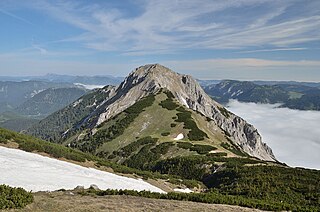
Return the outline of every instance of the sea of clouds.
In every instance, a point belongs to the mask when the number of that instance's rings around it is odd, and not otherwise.
[[[230,111],[240,116],[256,127],[261,135],[265,143],[272,148],[273,152],[278,160],[294,167],[303,167],[307,168],[320,169],[320,111],[304,111],[285,108],[278,108],[279,104],[267,104],[243,103],[236,100],[232,100],[228,103],[227,107]]]

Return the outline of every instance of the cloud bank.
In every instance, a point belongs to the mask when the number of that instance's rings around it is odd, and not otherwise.
[[[278,105],[249,103],[242,103],[232,99],[227,106],[230,111],[240,116],[256,127],[262,136],[264,142],[268,144],[272,148],[273,152],[278,160],[286,163],[291,166],[298,167],[302,167],[320,169],[320,130],[319,125],[320,115],[320,111],[306,111],[294,110],[286,108],[277,108]]]

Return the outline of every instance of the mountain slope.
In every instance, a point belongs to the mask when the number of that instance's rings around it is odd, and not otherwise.
[[[261,142],[261,137],[255,128],[240,118],[224,109],[221,105],[214,101],[205,93],[197,82],[191,76],[177,74],[169,69],[158,64],[153,64],[139,67],[129,74],[121,84],[117,87],[108,87],[86,96],[86,103],[82,102],[78,105],[74,103],[75,107],[71,105],[54,114],[33,127],[27,132],[43,138],[61,142],[82,131],[78,129],[86,129],[93,135],[98,131],[97,127],[102,124],[115,117],[145,97],[158,95],[164,89],[168,91],[173,95],[172,97],[177,103],[193,113],[197,113],[201,114],[213,123],[224,132],[233,145],[250,155],[261,159],[273,161],[275,159],[270,148]],[[84,111],[81,115],[66,122],[62,119],[61,115],[64,114],[68,117],[78,111],[78,107],[87,108],[87,106],[92,109]],[[95,99],[103,94],[101,98]]]
[[[252,83],[254,82],[242,81],[229,80],[225,80],[217,84],[204,87],[204,90],[211,96],[218,101],[223,103],[228,102],[229,99],[238,99],[239,101],[248,102],[271,103],[275,103],[284,102],[289,99],[289,95],[287,91],[276,85],[259,85]]]
[[[59,110],[73,102],[86,93],[86,90],[82,88],[49,88],[35,95],[19,106],[14,110],[16,113],[27,116],[44,117],[54,112]]]
[[[72,84],[66,83],[57,83],[49,82],[33,81],[11,82],[7,81],[3,82],[0,81],[0,112],[9,111],[7,110],[12,110],[27,100],[31,98],[35,95],[46,89],[50,88],[73,87],[79,87]]]
[[[291,82],[294,84],[286,84],[284,83],[274,84],[271,81],[270,84],[263,84],[259,85],[254,82],[242,81],[228,80],[224,80],[217,84],[205,85],[203,87],[206,92],[214,99],[222,104],[226,103],[231,99],[236,99],[243,102],[268,103],[282,103],[281,107],[287,107],[292,109],[309,110],[320,110],[320,102],[318,97],[320,96],[320,89],[313,87],[305,86],[307,85]]]
[[[33,125],[39,122],[39,120],[38,119],[22,116],[18,114],[11,112],[2,112],[4,113],[0,113],[0,127],[7,129],[12,130],[19,132],[23,130],[25,130],[29,128]]]

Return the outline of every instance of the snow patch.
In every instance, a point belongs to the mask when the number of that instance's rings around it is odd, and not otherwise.
[[[175,188],[174,191],[182,193],[193,193],[193,191],[192,190],[188,188],[184,189]]]
[[[40,90],[33,90],[33,91],[30,95],[31,98],[35,96],[35,95],[40,93],[41,92],[45,90],[46,89],[42,89]],[[29,98],[27,96],[24,98]]]
[[[188,108],[189,108],[189,106],[186,100],[187,99],[185,99],[182,97],[180,97],[180,98],[185,106]]]
[[[83,100],[84,99],[80,99],[78,100],[73,103],[73,107],[75,107],[80,104]]]
[[[93,184],[97,185],[100,189],[125,189],[141,191],[145,190],[154,192],[165,193],[164,191],[140,179],[139,180],[121,176],[91,168],[84,167],[63,161],[58,160],[27,152],[21,150],[5,148],[6,147],[0,147],[0,184],[6,184],[15,187],[21,187],[29,191],[37,192],[38,191],[52,191],[64,188],[65,189],[72,189],[79,185],[87,188]]]
[[[65,131],[62,135],[63,136],[64,136],[71,130],[69,129]]]
[[[179,133],[181,134],[178,134],[176,138],[173,139],[175,140],[180,140],[184,138],[184,137],[183,133]]]
[[[146,128],[147,130],[148,125],[149,127],[150,122],[145,122],[142,126],[141,130],[139,131],[141,132],[145,130]]]

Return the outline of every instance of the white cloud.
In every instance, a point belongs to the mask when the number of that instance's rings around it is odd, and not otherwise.
[[[25,23],[28,24],[33,25],[33,23],[32,23],[26,19],[16,15],[12,13],[7,11],[0,8],[0,13],[2,13],[10,17]]]
[[[273,49],[260,49],[254,50],[242,51],[236,52],[239,53],[249,53],[264,52],[269,52],[284,51],[298,51],[307,50],[307,48],[275,48]]]
[[[61,21],[83,30],[83,34],[64,40],[81,42],[88,48],[103,51],[112,51],[117,50],[134,55],[134,52],[149,54],[154,50],[169,51],[167,52],[193,48],[198,49],[216,49],[241,48],[250,46],[257,47],[268,45],[276,47],[283,47],[313,41],[320,40],[320,16],[311,7],[309,15],[298,15],[287,14],[290,10],[290,6],[294,5],[294,1],[241,0],[229,0],[217,1],[205,0],[201,2],[185,0],[179,1],[166,0],[150,1],[137,2],[137,7],[141,8],[140,13],[131,16],[117,8],[106,5],[85,5],[74,2],[68,2],[37,1],[31,6]],[[242,10],[255,7],[264,6],[256,14],[252,8],[249,15],[239,12],[234,13],[227,10]],[[284,14],[288,15],[277,21],[273,20]]]
[[[48,52],[46,49],[37,45],[33,44],[32,47],[36,50],[37,50],[43,55],[47,54]]]
[[[268,144],[272,149],[277,159],[291,166],[297,166],[311,168],[320,169],[320,130],[319,125],[320,115],[320,111],[306,111],[294,110],[286,108],[275,108],[279,105],[247,103],[241,103],[235,100],[231,100],[228,105],[228,109],[234,113],[240,116],[256,127],[262,136],[264,142]]]

